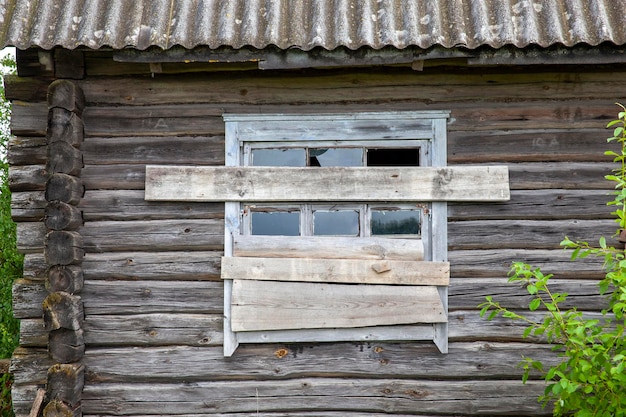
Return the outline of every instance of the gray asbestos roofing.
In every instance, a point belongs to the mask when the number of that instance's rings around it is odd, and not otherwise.
[[[535,44],[544,47],[555,45],[573,46],[580,43],[595,45],[605,42],[621,45],[626,43],[626,0],[0,0],[0,46],[15,46],[21,49],[35,46],[47,49],[60,46],[71,49],[85,47],[96,49],[105,47],[145,49],[154,46],[166,49],[179,45],[190,49],[200,45],[215,48],[223,46],[236,48],[249,47],[262,49],[272,45],[282,49],[296,48],[307,51],[318,46],[331,51],[340,46],[352,49],[393,47],[402,49],[411,46],[425,49],[437,45],[447,48],[462,47],[472,49],[486,45],[497,48],[510,44],[520,48]]]

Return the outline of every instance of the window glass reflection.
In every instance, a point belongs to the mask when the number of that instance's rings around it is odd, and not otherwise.
[[[359,213],[355,210],[346,210],[334,211],[316,210],[314,213],[314,235],[330,235],[353,236],[359,236]]]
[[[301,167],[306,166],[306,160],[305,149],[298,148],[294,149],[252,149],[252,165],[257,166],[288,166]]]
[[[300,212],[251,212],[251,226],[253,235],[272,235],[295,236],[300,235]]]
[[[363,148],[313,148],[309,150],[309,166],[325,167],[340,166],[363,166]]]
[[[420,235],[420,224],[421,214],[419,210],[371,210],[371,235]]]

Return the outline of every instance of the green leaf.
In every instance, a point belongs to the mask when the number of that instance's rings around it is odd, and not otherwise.
[[[534,298],[529,304],[529,308],[531,311],[535,311],[536,310],[540,307],[541,303],[541,299],[537,298]]]

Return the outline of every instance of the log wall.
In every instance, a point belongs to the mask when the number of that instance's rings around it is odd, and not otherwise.
[[[541,340],[521,339],[522,325],[498,319],[490,323],[478,317],[477,305],[489,294],[509,307],[523,309],[530,299],[505,281],[510,262],[520,259],[556,273],[555,287],[570,294],[568,303],[596,316],[604,304],[595,284],[602,274],[597,260],[573,264],[557,244],[563,236],[593,241],[601,235],[611,236],[616,228],[606,204],[611,186],[602,178],[612,166],[603,153],[607,149],[605,124],[616,115],[615,101],[625,101],[624,69],[617,67],[539,67],[511,68],[425,67],[422,73],[401,67],[261,72],[254,70],[187,73],[183,65],[171,67],[173,74],[150,74],[148,64],[116,64],[106,52],[84,52],[84,76],[74,81],[86,98],[80,121],[68,117],[64,126],[84,125],[84,140],[79,149],[85,166],[79,172],[85,195],[67,201],[82,217],[65,206],[51,206],[46,196],[51,177],[47,89],[53,78],[51,73],[31,71],[27,77],[15,78],[7,84],[7,96],[14,101],[10,155],[13,217],[18,224],[18,245],[26,257],[24,277],[14,285],[14,312],[22,321],[21,345],[11,363],[15,375],[14,402],[18,416],[27,415],[38,388],[46,385],[48,369],[55,364],[48,351],[48,333],[41,314],[51,267],[45,255],[46,237],[57,212],[65,210],[61,229],[75,231],[82,241],[82,289],[85,385],[82,394],[82,413],[87,416],[142,415],[370,416],[501,415],[521,416],[550,415],[534,400],[544,389],[538,379],[522,386],[517,365],[523,354],[554,363],[554,355]],[[450,348],[445,356],[429,343],[339,343],[292,345],[242,345],[231,359],[222,357],[222,284],[219,279],[223,240],[223,204],[213,203],[165,203],[144,201],[145,164],[221,165],[224,161],[224,112],[343,112],[380,110],[451,110],[448,128],[448,164],[506,164],[510,169],[511,201],[491,204],[453,204],[449,205],[450,315]],[[77,156],[70,148],[63,149],[67,161]]]

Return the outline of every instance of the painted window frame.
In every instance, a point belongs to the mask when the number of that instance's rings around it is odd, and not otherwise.
[[[325,142],[344,141],[355,141],[388,146],[396,141],[401,142],[413,140],[428,144],[428,150],[420,153],[420,166],[445,167],[447,163],[447,151],[446,128],[449,111],[404,111],[400,112],[366,112],[322,114],[225,114],[225,166],[243,166],[247,157],[245,150],[246,144],[264,142],[314,143],[321,147]],[[316,329],[240,332],[233,332],[230,325],[231,310],[232,280],[225,279],[224,284],[224,356],[231,356],[240,343],[288,343],[311,342],[370,341],[380,340],[401,341],[432,340],[443,354],[448,352],[448,323],[442,323],[336,329]],[[431,202],[428,225],[429,231],[422,230],[422,240],[427,232],[428,246],[425,260],[447,262],[447,202]],[[242,202],[225,202],[225,223],[224,256],[233,256],[233,238],[240,233],[242,225]],[[437,288],[447,315],[448,288],[443,286]]]

